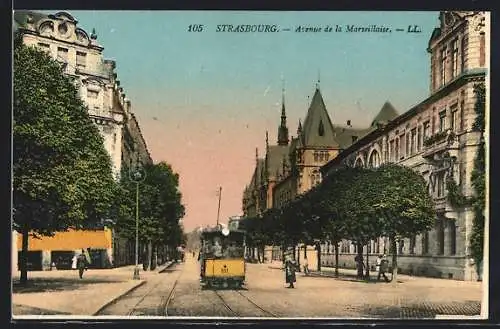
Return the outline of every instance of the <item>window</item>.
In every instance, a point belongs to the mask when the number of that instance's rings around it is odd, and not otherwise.
[[[439,113],[439,132],[443,132],[446,128],[446,110],[444,110]]]
[[[429,252],[429,232],[427,231],[422,234],[422,254],[428,254]]]
[[[77,51],[76,54],[76,67],[80,69],[85,69],[86,67],[86,53]]]
[[[416,153],[417,141],[417,129],[415,128],[414,127],[411,131],[411,155],[412,155]]]
[[[404,158],[405,150],[404,148],[405,144],[405,134],[402,134],[400,137],[400,159]]]
[[[452,45],[453,52],[452,53],[452,78],[456,77],[459,73],[458,58],[458,47],[459,47],[458,43],[458,39],[454,39],[456,40],[453,40]]]
[[[42,50],[48,52],[50,52],[50,45],[45,43],[38,43],[38,47]]]
[[[379,151],[374,150],[371,154],[370,156],[369,165],[372,168],[377,168],[379,165],[380,167],[380,156],[378,152]]]
[[[407,158],[409,155],[410,157],[411,145],[411,136],[409,131],[407,134],[406,132],[405,138],[406,136],[406,141],[405,148]]]
[[[437,254],[440,255],[444,255],[444,224],[442,219],[439,219],[436,226],[437,240]]]
[[[410,239],[409,252],[409,254],[415,254],[416,238],[416,236],[412,236]]]
[[[445,184],[444,173],[439,173],[441,174],[436,175],[437,182],[437,197],[443,197],[445,193]]]
[[[87,97],[89,98],[96,99],[98,96],[98,91],[88,89],[87,92]]]
[[[440,78],[441,86],[445,84],[446,82],[446,48],[445,48],[441,50],[441,55],[440,60],[441,58],[440,69]]]
[[[417,152],[419,152],[422,148],[422,128],[420,125],[417,130]]]
[[[430,121],[426,121],[425,123],[424,121],[423,128],[423,138],[426,139],[426,138],[430,137],[431,132],[430,131]]]
[[[466,42],[465,38],[462,38],[461,41],[461,71],[463,72],[465,70],[465,66],[466,50]]]
[[[395,161],[398,161],[399,159],[399,138],[396,137],[395,142]]]
[[[398,254],[403,254],[404,246],[404,239],[400,239],[398,242]]]
[[[483,33],[480,34],[479,53],[479,65],[482,67],[484,67],[485,63],[485,34]]]
[[[455,255],[456,253],[456,227],[455,222],[454,220],[450,220],[449,222],[448,220],[449,238],[449,242],[450,246],[449,251],[450,255]]]
[[[459,125],[460,127],[460,131],[463,131],[465,125],[464,112],[465,111],[464,106],[464,101],[461,101],[460,110],[460,121]]]
[[[452,131],[456,131],[457,130],[458,116],[458,110],[456,106],[454,106],[451,110],[451,116],[450,127]]]
[[[388,143],[390,144],[389,150],[390,154],[389,153],[390,161],[394,161],[395,160],[394,155],[395,157],[395,147],[394,149],[395,145],[394,140],[392,140]]]
[[[58,47],[57,54],[57,59],[62,61],[67,62],[68,58],[68,48]]]

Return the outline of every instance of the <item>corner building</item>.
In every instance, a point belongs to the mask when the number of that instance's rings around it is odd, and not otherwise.
[[[398,263],[401,272],[407,274],[466,280],[477,280],[476,266],[470,256],[469,245],[474,215],[472,207],[464,206],[453,206],[447,199],[447,178],[453,178],[463,196],[470,197],[475,195],[470,181],[478,146],[482,143],[481,134],[472,129],[476,116],[474,86],[479,83],[484,83],[487,72],[485,58],[490,45],[485,44],[485,12],[440,12],[440,26],[435,28],[429,40],[428,51],[430,58],[430,96],[404,113],[381,125],[346,149],[321,169],[322,175],[329,175],[342,165],[376,167],[383,163],[394,163],[410,167],[422,175],[428,184],[429,191],[433,198],[437,215],[434,226],[429,232],[402,240],[397,243]],[[354,259],[357,247],[350,241],[342,241],[340,248],[339,266],[355,268]],[[374,264],[377,253],[389,252],[389,240],[382,237],[364,247],[363,253],[373,253],[371,260]],[[323,251],[322,260],[323,265],[331,266],[335,264],[333,246],[326,245]]]
[[[118,180],[122,170],[138,163],[153,163],[129,100],[126,96],[115,71],[116,61],[103,58],[103,47],[97,43],[97,35],[95,31],[89,33],[78,26],[78,21],[68,12],[58,12],[52,15],[20,10],[14,12],[14,30],[22,34],[22,41],[29,46],[34,46],[45,51],[62,66],[66,75],[73,77],[81,98],[88,109],[88,114],[99,130],[104,140],[104,146],[111,159],[113,174]],[[29,238],[29,267],[34,270],[48,269],[53,261],[58,268],[69,268],[74,253],[89,248],[93,266],[99,268],[133,263],[133,259],[131,242],[122,239],[104,222],[92,229],[57,232],[54,237],[44,237],[40,239]],[[13,231],[13,270],[17,268],[18,251],[21,247],[21,235]]]

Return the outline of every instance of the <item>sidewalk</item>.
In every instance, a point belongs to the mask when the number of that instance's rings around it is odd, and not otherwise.
[[[174,262],[168,262],[159,266],[153,271],[143,271],[140,265],[140,280],[133,280],[134,265],[110,269],[90,269],[84,273],[83,279],[79,279],[77,271],[71,270],[57,271],[46,271],[28,272],[29,281],[27,286],[19,286],[19,275],[13,277],[12,310],[12,316],[27,315],[93,315],[104,306],[143,284],[150,278],[156,275],[174,264]]]

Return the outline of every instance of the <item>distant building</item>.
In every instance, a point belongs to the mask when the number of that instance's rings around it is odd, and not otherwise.
[[[440,26],[435,28],[429,41],[428,49],[431,69],[430,96],[401,115],[389,114],[377,128],[357,141],[320,169],[323,175],[328,175],[344,164],[355,166],[376,167],[383,163],[395,163],[410,167],[422,175],[428,183],[429,191],[434,199],[437,216],[433,230],[398,242],[398,265],[403,273],[467,280],[476,280],[477,274],[470,258],[469,241],[473,224],[474,213],[471,207],[455,207],[447,199],[447,179],[451,177],[463,195],[469,197],[474,194],[471,184],[471,176],[478,147],[481,142],[479,133],[471,130],[476,116],[474,108],[476,99],[473,89],[475,84],[484,82],[487,73],[485,59],[488,45],[485,44],[485,14],[481,12],[440,12]],[[340,249],[340,266],[354,267],[355,246],[349,241],[342,241]],[[363,249],[374,255],[373,262],[379,253],[388,252],[388,239],[381,237]],[[334,265],[333,246],[328,245],[324,248],[323,265]]]
[[[96,125],[104,139],[104,146],[111,158],[114,177],[119,179],[123,165],[127,168],[138,163],[153,163],[136,119],[131,110],[131,103],[126,96],[115,71],[116,61],[103,58],[103,47],[97,43],[97,35],[95,31],[89,33],[78,26],[78,21],[67,12],[60,12],[50,15],[29,11],[14,11],[14,29],[22,35],[23,42],[27,45],[34,46],[45,51],[63,66],[65,74],[74,77],[80,96],[88,108],[90,117]],[[67,260],[75,251],[79,252],[83,248],[89,248],[99,267],[108,267],[116,263],[113,258],[114,253],[123,262],[130,257],[117,254],[119,240],[105,222],[94,230],[58,232],[55,237],[29,240],[30,258],[34,268],[47,269],[55,259],[61,259],[67,267]],[[14,233],[14,241],[19,241],[14,250],[20,249],[21,236]],[[128,243],[121,241],[123,245]]]

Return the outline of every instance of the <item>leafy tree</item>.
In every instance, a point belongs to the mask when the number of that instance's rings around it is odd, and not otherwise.
[[[21,277],[22,284],[27,281],[28,234],[51,236],[54,232],[65,230],[72,227],[81,228],[101,220],[109,215],[116,187],[112,176],[111,161],[104,147],[103,139],[88,115],[87,109],[81,100],[71,78],[64,75],[61,66],[49,57],[46,53],[23,44],[19,33],[15,38],[13,87],[14,91],[13,152],[13,228],[22,234],[22,250],[20,259]]]
[[[478,148],[475,160],[474,161],[474,168],[471,174],[471,182],[476,194],[472,199],[472,204],[474,212],[474,216],[472,232],[470,240],[471,255],[475,262],[477,271],[480,277],[480,267],[483,260],[484,229],[485,229],[484,223],[485,219],[484,215],[485,205],[485,150],[484,141],[485,119],[485,87],[484,83],[475,85],[474,92],[476,95],[476,101],[475,106],[476,118],[472,129],[481,133],[481,142]]]
[[[381,218],[381,223],[382,235],[390,238],[391,244],[392,263],[393,273],[393,282],[397,282],[397,258],[396,241],[406,237],[410,237],[422,233],[431,229],[436,216],[433,202],[423,177],[410,168],[392,164],[385,164],[374,171],[379,187],[375,196],[371,197],[371,201],[376,212],[377,217]]]
[[[173,172],[171,166],[164,162],[156,164],[149,164],[144,167],[146,174],[145,180],[137,184],[129,178],[128,168],[124,168],[121,177],[121,188],[116,200],[119,205],[119,214],[117,224],[117,230],[121,236],[134,240],[136,232],[136,199],[137,187],[139,191],[139,241],[146,246],[147,256],[145,268],[148,268],[147,264],[151,264],[153,250],[164,243],[172,248],[184,243],[183,231],[179,222],[184,215],[185,209],[181,202],[182,196],[178,189],[179,183],[179,175]]]

